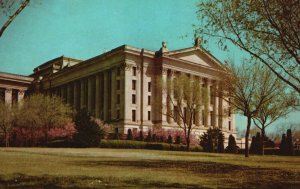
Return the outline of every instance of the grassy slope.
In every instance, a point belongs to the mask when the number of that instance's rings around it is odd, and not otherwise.
[[[177,152],[165,151],[121,149],[76,149],[22,148],[0,148],[0,187],[25,188],[41,187],[46,188],[64,187],[68,188],[85,188],[89,187],[102,188],[145,188],[158,188],[156,187],[170,188],[231,187],[239,188],[260,187],[293,188],[300,188],[300,157],[254,156],[246,159],[241,155],[216,154],[193,152]]]

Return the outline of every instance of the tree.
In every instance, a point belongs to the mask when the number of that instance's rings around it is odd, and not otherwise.
[[[176,76],[173,80],[169,79],[166,83],[163,83],[163,91],[167,93],[167,101],[163,108],[167,106],[174,107],[174,111],[167,111],[164,113],[168,117],[176,121],[177,125],[183,130],[186,143],[187,147],[187,152],[190,147],[191,134],[196,124],[194,124],[195,116],[200,113],[199,111],[202,104],[206,104],[207,100],[207,95],[206,90],[201,88],[200,81],[197,79],[189,76],[185,74],[181,74]],[[207,105],[205,108],[206,112],[208,111]]]
[[[6,29],[13,21],[23,10],[28,4],[29,4],[30,0],[21,0],[21,2],[16,0],[0,0],[0,9],[2,12],[3,13],[10,17],[9,18],[1,28],[0,31],[0,37],[1,37],[3,33]],[[16,8],[16,11],[12,13],[13,12]]]
[[[218,137],[217,152],[220,153],[224,153],[224,134],[223,133],[219,133],[218,136]]]
[[[16,105],[13,105],[7,104],[4,102],[0,101],[0,130],[3,134],[5,146],[8,147],[9,147],[10,134],[11,134],[13,128],[15,123],[16,111],[18,110]]]
[[[282,134],[282,137],[280,145],[280,154],[282,155],[286,155],[287,153],[287,139],[285,134]]]
[[[272,72],[265,67],[261,65],[255,64],[250,64],[245,60],[238,66],[229,63],[227,67],[231,73],[223,76],[223,81],[222,86],[224,89],[219,93],[220,97],[229,102],[232,108],[233,108],[239,113],[243,115],[247,118],[246,132],[245,137],[245,157],[249,157],[249,136],[251,125],[252,119],[257,116],[258,112],[261,110],[264,105],[268,103],[272,103],[272,100],[275,94],[274,93],[277,89],[278,84],[278,80],[274,77],[272,77]]]
[[[261,147],[260,148],[260,154],[264,156],[264,153],[265,129],[280,118],[284,117],[293,110],[292,107],[296,106],[297,100],[294,94],[289,93],[287,88],[285,84],[281,81],[274,78],[274,84],[276,84],[276,88],[272,92],[272,94],[269,94],[271,98],[270,103],[266,103],[262,106],[253,120],[256,127],[260,129],[261,131],[261,137],[259,142]],[[271,75],[271,77],[276,77],[273,75]]]
[[[133,138],[132,130],[130,129],[128,129],[127,136],[127,140],[132,140]]]
[[[56,96],[51,96],[39,94],[34,94],[24,99],[24,100],[20,109],[18,118],[17,122],[19,127],[23,127],[28,128],[32,130],[37,129],[42,129],[44,134],[45,140],[46,145],[48,141],[48,133],[51,128],[63,127],[66,123],[70,122],[73,113],[70,106],[64,103],[62,99]]]
[[[209,1],[201,1],[198,5],[198,17],[201,23],[196,29],[196,32],[204,37],[204,43],[211,37],[217,40],[218,44],[222,49],[226,50],[228,41],[243,50],[255,60],[261,62],[273,73],[279,78],[300,94],[300,42],[299,34],[300,28],[300,18],[299,16],[300,4],[298,0],[291,0],[287,1],[279,0],[268,1],[266,0],[256,1],[226,0],[211,0]]]
[[[289,155],[294,155],[294,148],[293,144],[292,135],[291,129],[288,129],[287,131],[286,146],[286,154]]]
[[[75,127],[77,131],[74,138],[75,141],[79,147],[95,147],[99,146],[101,139],[102,138],[104,134],[103,130],[100,125],[99,126],[95,120],[94,120],[86,109],[83,109],[79,111],[75,117]]]
[[[226,152],[231,153],[237,153],[238,148],[236,144],[235,137],[233,135],[229,135],[228,147],[227,145],[226,149]]]
[[[202,147],[204,151],[209,152],[220,152],[220,153],[224,152],[224,135],[220,129],[218,128],[210,128],[206,131],[208,132],[203,133],[200,137],[200,144]]]

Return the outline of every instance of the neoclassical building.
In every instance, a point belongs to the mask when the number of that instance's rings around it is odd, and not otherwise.
[[[196,129],[193,131],[197,134],[201,134],[210,127],[220,127],[225,134],[225,139],[230,134],[236,135],[234,114],[228,111],[228,102],[212,94],[212,91],[216,91],[221,89],[220,82],[222,74],[226,74],[226,70],[222,64],[213,56],[201,47],[199,39],[196,39],[193,47],[171,51],[168,50],[165,43],[163,43],[161,49],[157,51],[152,51],[133,47],[126,45],[121,46],[103,54],[84,61],[63,56],[49,61],[35,68],[33,73],[27,79],[31,84],[31,92],[40,92],[48,94],[60,96],[75,109],[78,110],[85,108],[94,114],[94,116],[112,124],[116,132],[121,133],[126,133],[129,128],[139,131],[140,130],[146,131],[155,127],[162,127],[166,129],[174,129],[178,128],[177,122],[166,114],[174,109],[167,101],[168,91],[162,89],[158,84],[160,81],[165,82],[174,78],[179,74],[187,74],[191,77],[196,78],[201,86],[207,89],[207,101],[208,113],[204,113],[204,106],[200,107],[198,112],[195,117],[193,123]]]

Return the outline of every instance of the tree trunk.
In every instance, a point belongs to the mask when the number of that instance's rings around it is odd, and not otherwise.
[[[245,140],[245,157],[249,157],[249,136],[251,124],[251,117],[249,116],[247,116],[247,126]]]
[[[188,152],[190,149],[190,137],[188,137],[190,136],[186,137],[187,149]]]
[[[261,148],[260,146],[261,154],[262,155],[264,155],[264,144],[265,132],[265,128],[266,127],[262,126],[262,129],[260,142]]]

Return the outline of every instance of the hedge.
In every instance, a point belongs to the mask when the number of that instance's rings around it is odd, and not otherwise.
[[[179,151],[185,151],[186,149],[186,145],[174,144],[161,143],[151,142],[136,141],[124,140],[102,140],[100,144],[100,147],[103,148],[113,148],[132,149],[143,149],[160,150]],[[197,146],[191,146],[190,149],[190,151],[202,151],[201,147]]]

